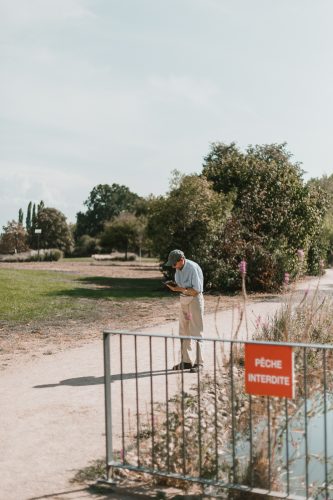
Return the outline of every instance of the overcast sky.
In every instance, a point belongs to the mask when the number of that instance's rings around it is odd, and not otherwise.
[[[332,92],[333,0],[12,0],[0,0],[0,173],[0,229],[9,219],[16,219],[20,206],[26,211],[27,202],[44,200],[46,205],[60,209],[72,223],[94,186],[100,183],[122,183],[139,195],[164,194],[168,189],[171,170],[177,169],[184,173],[201,172],[203,159],[213,141],[236,142],[242,150],[248,145],[286,141],[296,161],[302,162],[306,179],[333,173],[331,153],[333,108]]]

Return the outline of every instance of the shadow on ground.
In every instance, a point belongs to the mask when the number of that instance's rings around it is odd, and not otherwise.
[[[85,377],[80,377],[69,379],[62,380],[58,383],[54,384],[47,384],[34,386],[34,388],[49,388],[61,386],[84,386],[104,384],[104,376],[98,377],[90,376]],[[110,377],[111,383],[122,379],[125,380],[139,378],[143,378],[153,376],[159,376],[167,374],[173,374],[175,375],[180,372],[170,370],[157,370],[152,372],[148,371],[135,373],[126,373],[121,376],[121,374],[115,374]],[[184,370],[185,373],[190,370]]]
[[[86,277],[76,280],[78,286],[73,289],[50,292],[49,296],[59,296],[75,298],[97,299],[110,299],[114,298],[121,299],[132,299],[155,298],[165,297],[172,294],[165,289],[162,280],[154,278],[117,278],[97,277]]]
[[[86,487],[53,493],[52,494],[29,498],[29,500],[55,499],[64,500],[72,500],[80,498],[94,498],[97,500],[115,499],[130,500],[139,499],[143,500],[152,498],[158,500],[200,500],[207,497],[200,495],[181,494],[172,492],[168,493],[167,489],[162,491],[155,489],[151,489],[146,486],[140,486],[138,485],[125,487],[104,485],[97,483]]]

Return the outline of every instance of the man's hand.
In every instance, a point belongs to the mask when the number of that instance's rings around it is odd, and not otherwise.
[[[181,291],[180,287],[179,287],[174,283],[165,283],[167,287],[171,290],[175,292],[180,291]]]
[[[166,283],[166,286],[171,290],[174,292],[179,292],[185,295],[191,296],[195,296],[199,294],[198,293],[195,289],[191,288],[186,288],[177,286],[177,285],[175,286],[171,284]]]
[[[195,289],[191,288],[187,288],[183,290],[186,290],[185,294],[190,296],[194,296],[193,297],[198,295],[198,293]]]

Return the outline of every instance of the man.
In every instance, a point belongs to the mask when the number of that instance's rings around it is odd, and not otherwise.
[[[166,265],[171,266],[176,269],[175,276],[175,283],[166,283],[170,290],[180,293],[179,336],[190,336],[202,338],[203,334],[203,320],[204,310],[203,287],[203,274],[199,265],[191,260],[185,258],[184,254],[181,250],[175,249],[170,252]],[[181,362],[173,367],[173,370],[179,370],[190,369],[191,372],[197,372],[203,365],[203,360],[201,346],[201,342],[196,342],[196,357],[193,366],[189,353],[191,349],[191,339],[181,341]]]

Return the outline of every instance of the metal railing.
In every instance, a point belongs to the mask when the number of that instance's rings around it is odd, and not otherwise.
[[[104,344],[106,443],[106,458],[107,480],[111,477],[114,469],[124,469],[193,482],[232,492],[232,498],[246,498],[246,493],[278,498],[297,499],[333,499],[333,346],[329,345],[263,342],[250,342],[212,338],[198,339],[192,338],[194,357],[199,341],[204,345],[205,361],[204,368],[194,373],[189,370],[173,371],[172,366],[179,362],[178,354],[182,343],[189,338],[157,334],[114,331],[104,331]],[[293,399],[245,394],[244,348],[246,344],[292,346],[294,354],[295,380],[295,394]]]

